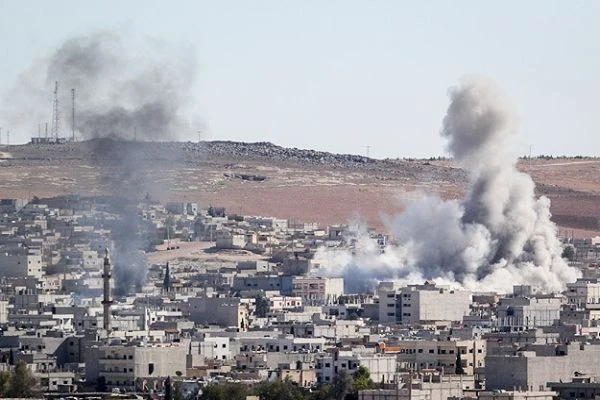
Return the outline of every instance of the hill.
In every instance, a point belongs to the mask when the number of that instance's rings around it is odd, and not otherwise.
[[[350,218],[360,216],[372,227],[384,231],[386,216],[402,211],[402,202],[414,198],[421,192],[437,193],[444,198],[458,198],[463,195],[467,180],[465,172],[448,160],[378,160],[361,156],[282,147],[269,143],[243,143],[223,141],[201,142],[126,142],[107,139],[98,139],[83,142],[54,145],[32,145],[0,146],[0,189],[3,197],[49,196],[69,193],[92,194],[117,194],[140,198],[147,194],[162,201],[176,200],[197,202],[204,206],[217,205],[226,207],[229,211],[247,214],[267,215],[326,224],[346,222]],[[585,236],[600,235],[600,158],[573,158],[520,160],[517,168],[531,175],[536,183],[538,195],[548,196],[552,201],[553,219],[563,231]]]

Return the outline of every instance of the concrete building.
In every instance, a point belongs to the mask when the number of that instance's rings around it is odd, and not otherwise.
[[[245,234],[238,234],[230,232],[226,230],[216,231],[216,245],[215,243],[217,249],[241,249],[245,247],[247,243]]]
[[[595,400],[600,397],[600,383],[597,378],[589,377],[578,377],[569,382],[550,382],[548,385],[552,391],[556,392],[561,399],[586,399]]]
[[[86,360],[86,380],[95,383],[100,376],[104,378],[108,387],[133,390],[138,378],[154,378],[186,374],[186,357],[188,350],[188,345],[183,344],[153,345],[108,345],[92,348]]]
[[[556,399],[556,392],[548,391],[519,391],[511,390],[507,391],[501,390],[503,391],[484,391],[478,393],[478,399],[481,400],[552,400]]]
[[[41,279],[44,274],[44,265],[41,255],[10,255],[6,253],[0,253],[0,270],[3,277],[33,277]]]
[[[521,297],[505,298],[501,299],[497,307],[497,325],[501,328],[506,328],[514,330],[520,330],[554,325],[560,318],[561,308],[565,301],[563,297],[540,296],[535,297]]]
[[[9,302],[10,301],[3,299],[0,298],[0,324],[5,324],[8,322],[9,308],[8,310]]]
[[[569,344],[531,346],[526,346],[524,351],[518,351],[510,355],[487,355],[485,362],[485,368],[486,388],[494,390],[512,390],[516,388],[521,390],[538,391],[547,390],[549,382],[569,381],[577,374],[583,373],[594,376],[600,375],[600,364],[596,361],[600,360],[600,345],[590,345],[573,342]]]
[[[396,358],[394,355],[376,354],[361,354],[352,350],[344,350],[336,349],[330,354],[318,357],[316,361],[316,367],[317,381],[320,383],[329,383],[333,382],[333,378],[342,370],[346,370],[350,376],[354,374],[360,366],[364,366],[369,370],[371,378],[373,382],[382,382],[386,383],[394,381],[396,374]]]
[[[573,283],[568,283],[566,291],[564,292],[567,299],[567,303],[578,308],[584,308],[588,305],[593,304],[600,304],[600,284],[597,279],[587,279],[581,278]]]
[[[227,337],[220,337],[206,336],[198,345],[198,351],[201,356],[206,360],[231,360],[233,356],[232,350],[230,346],[230,339]]]
[[[293,283],[292,295],[297,296],[302,298],[305,304],[311,305],[322,304],[328,304],[334,302],[337,298],[343,294],[344,281],[343,278],[306,277],[301,276],[293,277]]]
[[[413,324],[434,321],[460,321],[469,313],[471,302],[471,293],[467,291],[453,290],[443,287],[439,287],[434,283],[427,282],[422,285],[411,285],[399,288],[394,286],[380,285],[378,290],[379,296],[379,322],[384,323],[390,323]]]
[[[299,308],[303,305],[301,297],[276,296],[268,296],[269,307],[269,311],[271,312],[285,310],[291,310]]]
[[[444,375],[428,373],[429,374],[413,374],[412,378],[404,377],[404,382],[397,382],[397,388],[375,389],[359,391],[358,396],[358,400],[446,400],[450,398],[463,398],[465,391],[474,389],[474,381],[473,376],[444,376]]]
[[[248,305],[242,302],[240,298],[222,297],[200,297],[189,299],[189,319],[197,324],[213,324],[225,327],[235,327],[241,331],[248,328],[248,318],[249,312]]]
[[[278,291],[285,295],[291,295],[293,291],[293,276],[271,275],[256,275],[250,276],[238,275],[233,278],[233,287],[236,291],[247,290]]]
[[[397,342],[392,347],[383,343],[380,344],[380,352],[384,354],[395,354],[400,367],[407,370],[414,370],[416,371],[442,368],[445,373],[452,374],[455,372],[458,354],[460,354],[461,362],[464,372],[468,375],[473,375],[476,368],[482,368],[485,364],[486,350],[486,340],[446,340],[442,341],[432,340],[406,340]]]

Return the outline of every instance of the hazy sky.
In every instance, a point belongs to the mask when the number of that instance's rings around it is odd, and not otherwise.
[[[17,78],[36,59],[45,56],[71,36],[102,29],[126,27],[140,37],[149,36],[196,48],[199,65],[192,116],[206,121],[205,140],[271,141],[279,145],[363,154],[368,146],[373,157],[400,157],[441,155],[446,153],[439,131],[448,101],[447,90],[463,76],[475,74],[490,78],[503,90],[518,113],[519,123],[514,150],[526,155],[531,144],[534,154],[600,154],[600,101],[600,1],[439,1],[284,1],[162,1],[134,0],[122,1],[0,0],[0,95],[5,95]],[[12,132],[11,142],[24,142],[37,131],[38,121],[31,121],[31,132]],[[181,136],[197,141],[195,129]],[[7,128],[0,117],[3,134]]]

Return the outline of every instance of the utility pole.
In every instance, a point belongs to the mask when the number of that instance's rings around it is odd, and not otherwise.
[[[0,126],[0,146],[2,143],[2,139],[1,132],[2,134],[2,129]]]
[[[370,150],[371,146],[369,145],[365,146],[366,148],[366,157],[369,158],[370,156]]]
[[[47,140],[48,136],[48,124],[46,121],[45,126],[45,137]]]
[[[5,144],[10,145],[10,130],[7,130],[7,143]]]

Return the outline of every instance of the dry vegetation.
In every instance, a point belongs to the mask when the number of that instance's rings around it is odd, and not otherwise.
[[[227,207],[229,211],[247,214],[266,215],[328,224],[344,222],[353,217],[361,217],[376,229],[386,229],[382,217],[402,211],[403,201],[413,198],[421,192],[434,192],[445,198],[456,198],[462,195],[466,181],[465,173],[447,161],[374,160],[359,156],[337,155],[307,150],[287,149],[266,143],[246,144],[227,142],[185,143],[124,143],[118,156],[98,156],[94,142],[83,142],[78,144],[5,146],[0,148],[0,192],[3,197],[39,197],[70,193],[91,194],[123,194],[140,198],[147,193],[162,201],[174,200],[195,201],[205,206],[216,205]],[[518,168],[534,177],[539,195],[547,195],[552,201],[553,217],[562,230],[585,236],[600,235],[600,159],[563,159],[545,160],[521,160]],[[123,172],[125,160],[127,171]]]

